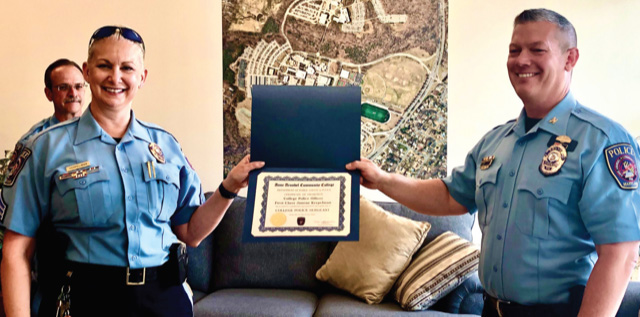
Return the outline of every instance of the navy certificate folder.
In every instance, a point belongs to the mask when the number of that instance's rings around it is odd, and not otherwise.
[[[360,130],[361,96],[360,87],[253,86],[252,91],[251,148],[251,161],[265,161],[265,167],[250,173],[243,238],[247,242],[270,241],[274,242],[285,241],[316,241],[359,240],[359,171],[346,171],[345,164],[360,159]],[[307,236],[303,234],[293,237],[254,237],[251,233],[252,222],[256,197],[257,176],[264,172],[324,173],[341,172],[348,173],[351,179],[350,228],[348,236]]]

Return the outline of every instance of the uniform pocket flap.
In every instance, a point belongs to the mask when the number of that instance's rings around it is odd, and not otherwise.
[[[528,191],[538,199],[549,198],[555,199],[567,205],[572,188],[573,182],[569,180],[560,178],[556,179],[550,179],[544,182],[536,182],[534,178],[533,178],[522,181],[520,189]]]
[[[65,175],[70,175],[70,173],[63,173],[57,174],[55,178],[56,186],[61,196],[67,192],[72,189],[85,189],[95,183],[109,180],[109,175],[105,170],[99,169],[96,172],[88,173],[84,176],[75,178],[71,177],[63,179]]]
[[[180,180],[180,170],[178,165],[170,163],[158,164],[154,162],[149,161],[142,164],[143,173],[145,182],[156,181],[161,181],[167,184],[172,184],[179,188]]]
[[[498,164],[493,164],[492,166],[485,170],[478,169],[476,179],[477,181],[477,188],[481,187],[486,184],[490,183],[491,184],[496,184],[498,173],[501,167],[501,164],[497,163]]]

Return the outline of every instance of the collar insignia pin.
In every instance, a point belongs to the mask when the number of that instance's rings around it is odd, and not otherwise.
[[[152,142],[152,143],[149,144],[149,148],[150,152],[156,160],[160,163],[164,164],[165,162],[165,158],[161,149],[158,144]]]
[[[558,120],[557,117],[553,117],[553,118],[549,120],[549,123],[553,124],[557,123]]]

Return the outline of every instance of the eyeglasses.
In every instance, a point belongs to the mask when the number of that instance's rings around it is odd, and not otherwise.
[[[105,26],[96,30],[93,34],[91,38],[89,44],[90,48],[94,42],[101,39],[111,36],[117,32],[123,37],[128,40],[141,44],[142,46],[143,54],[145,51],[145,47],[144,42],[141,36],[137,32],[132,29],[126,27],[112,26]]]
[[[87,84],[85,83],[79,83],[71,85],[69,84],[63,84],[54,86],[55,89],[60,92],[67,92],[71,89],[73,88],[74,89],[77,91],[84,90],[87,86]]]

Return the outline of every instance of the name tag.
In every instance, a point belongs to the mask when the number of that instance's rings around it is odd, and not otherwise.
[[[90,162],[88,161],[84,161],[86,162],[83,162],[66,167],[66,172],[70,172],[76,170],[90,166]]]
[[[78,170],[68,173],[63,174],[59,176],[59,180],[63,180],[71,178],[73,179],[77,179],[85,177],[90,174],[97,172],[98,172],[99,168],[99,166],[94,166],[96,167],[91,167],[86,169]]]

